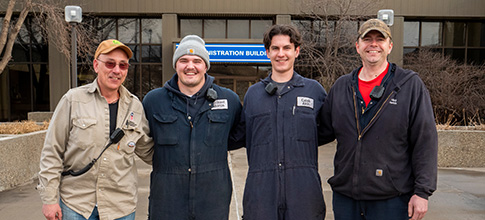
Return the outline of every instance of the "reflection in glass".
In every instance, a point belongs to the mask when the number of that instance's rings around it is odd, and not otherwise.
[[[419,22],[406,22],[408,21],[404,22],[404,28],[403,45],[406,46],[418,46],[419,42]]]
[[[78,86],[80,86],[85,85],[94,81],[94,80],[97,76],[97,74],[95,73],[91,64],[80,64],[82,65],[78,65]]]
[[[249,20],[228,20],[228,25],[227,23],[228,29],[227,38],[232,38],[248,39],[249,37]]]
[[[145,45],[143,46],[142,47],[142,62],[151,62],[160,63],[162,62],[161,57],[162,57],[161,52],[161,46],[149,45]]]
[[[204,38],[225,38],[226,28],[226,21],[221,19],[205,19],[204,22]]]
[[[119,40],[125,44],[136,43],[138,43],[139,24],[138,19],[118,19],[118,32],[119,30],[118,36],[119,34],[118,40]]]
[[[140,72],[140,66],[138,65],[130,65],[130,67],[128,71],[127,76],[124,83],[123,84],[128,90],[139,98],[140,98],[140,75],[139,70]]]
[[[142,43],[155,44],[161,44],[162,42],[162,19],[141,19],[142,29]]]
[[[195,35],[202,36],[202,20],[200,19],[180,19],[180,37],[182,38],[186,36],[187,35],[193,34]]]
[[[477,47],[485,47],[485,23],[474,22],[470,22],[469,24],[468,22],[468,46]]]
[[[100,42],[107,39],[116,39],[116,19],[110,18],[94,18],[92,22],[93,22],[93,27],[95,27],[96,37],[99,42]]]
[[[30,70],[31,66],[27,64],[16,64],[9,67],[9,75],[10,97],[10,103],[11,107],[10,110],[11,114],[10,116],[11,120],[22,120],[27,118],[27,113],[33,111],[32,95],[33,91]]]
[[[421,40],[421,46],[440,46],[441,44],[441,23],[439,22],[422,22],[422,26],[421,29],[422,33]]]
[[[445,30],[444,45],[447,46],[465,46],[465,23],[463,22],[445,22]]]
[[[264,32],[273,24],[272,20],[251,20],[251,39],[263,39]]]
[[[142,67],[142,71],[141,76],[142,74],[141,81],[142,87],[141,96],[137,96],[142,99],[147,93],[153,89],[158,88],[162,86],[162,65],[143,65]]]
[[[312,34],[312,21],[308,20],[292,20],[292,24],[298,29],[302,36],[304,40],[309,41],[311,40]]]
[[[132,59],[131,57],[130,62],[140,62],[140,50],[139,50],[140,48],[138,44],[134,45],[126,45],[132,50],[133,54]]]

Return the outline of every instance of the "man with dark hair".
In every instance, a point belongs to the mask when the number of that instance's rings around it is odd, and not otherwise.
[[[271,59],[272,69],[268,77],[249,88],[245,96],[241,120],[246,130],[246,145],[249,168],[243,200],[244,214],[244,219],[255,220],[280,219],[293,220],[320,220],[325,218],[325,206],[318,168],[318,147],[317,128],[319,124],[318,116],[327,93],[319,82],[303,77],[294,71],[294,63],[300,52],[301,36],[295,27],[288,25],[273,25],[264,35],[264,43],[267,55]]]
[[[384,220],[389,219],[398,220],[423,218],[428,208],[428,198],[436,190],[437,174],[437,132],[429,93],[422,81],[414,71],[402,69],[386,60],[392,49],[391,30],[382,20],[370,19],[360,27],[355,45],[362,61],[362,66],[337,80],[330,91],[322,111],[322,142],[329,142],[337,139],[337,149],[334,161],[335,168],[334,175],[328,181],[333,190],[333,209],[336,220],[354,220],[361,219]]]
[[[216,85],[212,76],[208,75],[207,71],[210,67],[209,54],[205,47],[205,43],[203,39],[195,35],[187,35],[181,41],[173,56],[173,66],[176,72],[171,79],[165,83],[164,87],[152,90],[145,97],[143,102],[154,142],[153,170],[151,174],[149,205],[149,219],[158,220],[184,220],[188,219],[207,220],[228,220],[232,189],[231,177],[228,165],[227,156],[230,132],[238,124],[241,110],[241,104],[238,95],[231,90]]]

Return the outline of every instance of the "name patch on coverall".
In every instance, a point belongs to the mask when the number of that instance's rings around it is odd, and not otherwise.
[[[306,107],[313,109],[314,107],[314,100],[312,98],[304,97],[297,97],[297,106]]]
[[[227,99],[218,99],[213,102],[213,107],[210,109],[213,110],[228,109],[228,103]]]

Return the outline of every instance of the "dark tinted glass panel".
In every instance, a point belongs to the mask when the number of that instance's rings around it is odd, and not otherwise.
[[[32,46],[31,44],[32,50],[32,61],[35,62],[48,62],[48,45],[44,44],[33,44]]]
[[[445,46],[465,46],[465,23],[463,22],[446,22],[445,25],[445,36],[444,38]]]
[[[468,49],[467,52],[467,63],[470,64],[478,65],[485,64],[485,49]]]
[[[94,80],[97,76],[97,74],[95,73],[91,64],[85,64],[81,65],[78,65],[78,83],[77,81],[78,86],[80,86],[93,82]]]
[[[33,91],[34,95],[34,103],[33,110],[36,111],[48,111],[50,110],[49,101],[49,74],[48,65],[46,64],[33,64],[32,67],[34,74],[33,81],[34,79],[33,87],[34,87]]]
[[[459,63],[464,63],[465,55],[465,49],[445,49],[445,54],[446,56],[450,56],[453,59],[459,61]]]
[[[130,92],[134,94],[138,97],[140,97],[140,73],[140,66],[138,65],[130,65],[127,76],[124,83],[123,84]]]
[[[26,62],[30,61],[29,53],[29,49],[28,45],[14,44],[13,48],[12,49],[12,58],[11,62]]]
[[[142,69],[142,96],[138,96],[141,100],[147,93],[153,89],[158,88],[162,86],[162,65],[144,65]]]
[[[468,46],[477,47],[485,47],[485,23],[474,22],[472,23],[468,23],[469,27],[468,28]]]
[[[130,59],[130,63],[133,62],[137,63],[140,62],[140,57],[141,53],[140,50],[140,46],[138,45],[126,45],[132,50],[133,54],[132,58]]]
[[[32,103],[32,84],[30,70],[31,66],[27,65],[14,64],[9,69],[9,77],[10,93],[11,115],[11,120],[22,120],[27,118],[27,113],[33,110],[31,103]]]
[[[150,45],[148,46],[142,46],[142,62],[153,62],[160,63],[162,62],[161,57],[161,46],[154,46]]]

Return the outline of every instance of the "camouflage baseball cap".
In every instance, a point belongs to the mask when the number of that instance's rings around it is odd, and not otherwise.
[[[361,25],[358,32],[359,36],[359,38],[363,38],[366,34],[373,30],[379,31],[385,38],[389,38],[388,37],[392,39],[390,28],[387,25],[387,24],[382,21],[378,19],[369,19]]]

